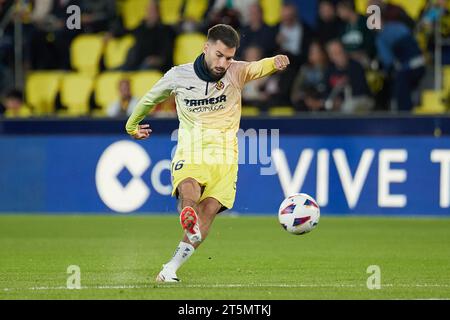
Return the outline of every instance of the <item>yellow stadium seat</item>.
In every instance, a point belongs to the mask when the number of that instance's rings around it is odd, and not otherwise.
[[[28,75],[25,87],[25,92],[27,104],[31,105],[33,109],[33,113],[38,116],[41,115],[48,115],[53,113],[55,109],[55,99],[60,87],[60,81],[62,76],[62,72],[33,72]]]
[[[133,96],[140,98],[146,94],[153,86],[163,75],[161,72],[155,71],[144,71],[140,72],[135,72],[130,75],[131,85],[131,91]]]
[[[380,71],[374,70],[367,70],[365,73],[366,79],[370,89],[373,94],[375,94],[381,91],[383,87],[384,83],[385,80],[383,75]]]
[[[366,15],[367,9],[368,0],[355,0],[355,8],[358,13],[362,15]]]
[[[446,66],[445,68],[444,66],[443,77],[443,86],[444,92],[450,92],[450,66]]]
[[[295,110],[293,107],[287,106],[274,106],[276,107],[271,107],[268,112],[269,116],[276,117],[286,117],[295,115]]]
[[[183,5],[184,0],[160,0],[159,2],[161,19],[162,23],[169,25],[173,25],[178,23],[180,21],[180,17],[181,9]]]
[[[108,107],[112,102],[116,101],[119,97],[119,83],[122,79],[127,78],[127,74],[120,72],[102,72],[97,78],[95,84],[95,101],[97,105],[101,107],[100,113],[105,114]]]
[[[189,33],[187,34],[182,34],[178,36],[175,40],[174,59],[174,64],[177,65],[193,62],[198,55],[202,52],[204,43],[206,42],[206,36],[202,34],[198,33]]]
[[[282,5],[283,0],[260,0],[260,4],[262,8],[263,12],[263,19],[266,24],[270,26],[274,26],[280,22],[281,11]]]
[[[427,0],[390,0],[387,2],[394,4],[395,4],[403,8],[408,14],[412,19],[416,20],[418,19],[422,9],[424,8],[426,1]]]
[[[61,103],[68,109],[62,112],[63,115],[74,116],[81,116],[89,114],[89,101],[93,88],[94,81],[93,81],[92,77],[83,74],[75,73],[69,73],[64,76],[62,80],[61,93]]]
[[[128,35],[121,38],[111,39],[106,46],[105,53],[105,57],[104,61],[107,69],[112,69],[121,66],[125,62],[129,49],[135,44],[135,40],[132,35]]]
[[[252,106],[243,106],[241,111],[241,115],[244,117],[252,117],[259,116],[260,114],[260,110],[258,107]]]
[[[101,35],[89,34],[84,34],[76,37],[73,41],[71,45],[70,51],[71,57],[71,64],[73,68],[79,72],[84,73],[91,76],[97,74],[99,69],[99,64],[103,49],[104,42],[103,41],[103,37]]]
[[[208,6],[208,0],[186,0],[186,6],[184,14],[184,18],[187,19],[193,20],[197,22],[201,22]]]
[[[438,114],[447,112],[446,107],[443,102],[443,91],[425,90],[422,94],[422,105],[414,109],[414,114]]]
[[[130,30],[134,29],[139,26],[146,14],[148,5],[150,0],[126,0],[122,6],[122,16],[124,25],[126,29]]]
[[[3,117],[6,118],[12,119],[23,118],[28,118],[33,116],[33,114],[31,110],[27,105],[23,104],[22,104],[18,110],[13,110],[9,109],[4,112]]]

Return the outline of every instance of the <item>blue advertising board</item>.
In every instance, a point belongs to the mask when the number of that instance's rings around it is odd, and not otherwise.
[[[240,136],[240,164],[238,178],[236,200],[233,211],[243,214],[275,214],[286,195],[299,192],[307,193],[317,199],[323,214],[354,214],[365,215],[376,214],[399,215],[450,215],[450,141],[449,137],[401,136],[384,136],[380,137],[355,135],[335,136],[318,136],[280,135],[276,144],[271,143],[267,154],[258,149],[258,156],[252,159],[250,139]],[[23,212],[56,213],[175,213],[176,201],[171,197],[170,160],[177,141],[172,141],[170,134],[156,134],[146,141],[134,141],[123,135],[7,135],[0,137],[0,212],[6,213]]]

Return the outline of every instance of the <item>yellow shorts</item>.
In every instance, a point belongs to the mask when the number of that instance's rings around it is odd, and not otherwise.
[[[238,164],[203,164],[187,163],[181,159],[174,159],[171,166],[172,182],[173,187],[172,192],[172,196],[177,196],[177,188],[180,182],[187,178],[193,178],[201,185],[203,191],[200,200],[210,197],[214,198],[220,202],[222,206],[228,209],[232,208],[235,200],[237,176],[238,170]]]

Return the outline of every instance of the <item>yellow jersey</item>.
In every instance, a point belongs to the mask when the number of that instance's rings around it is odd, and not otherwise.
[[[168,98],[172,93],[175,97],[176,105],[179,123],[177,151],[175,157],[201,163],[238,163],[238,155],[237,133],[239,129],[241,114],[241,92],[246,82],[266,76],[276,71],[273,57],[253,62],[233,61],[224,76],[216,82],[208,82],[199,78],[195,72],[193,62],[171,68],[151,89],[138,103],[126,124],[126,130],[130,135],[137,132],[139,123],[148,115],[157,104]]]

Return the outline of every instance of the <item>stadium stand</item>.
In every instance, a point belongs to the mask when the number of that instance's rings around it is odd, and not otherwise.
[[[60,111],[59,102],[67,105],[69,109],[60,113],[87,115],[86,114],[104,115],[106,106],[117,96],[117,83],[122,74],[116,71],[121,70],[130,70],[133,95],[142,96],[172,64],[177,65],[192,62],[202,50],[203,44],[206,38],[205,33],[210,25],[211,12],[214,2],[207,0],[160,0],[159,5],[161,20],[165,25],[170,25],[176,34],[171,41],[170,50],[170,59],[165,66],[143,64],[124,69],[124,63],[136,43],[135,30],[142,22],[148,12],[150,0],[116,0],[117,18],[121,21],[120,27],[111,21],[111,29],[98,32],[89,28],[73,34],[73,40],[70,46],[70,64],[58,68],[51,66],[42,69],[54,68],[54,70],[32,70],[33,63],[27,62],[33,52],[25,54],[24,75],[25,83],[15,88],[25,92],[26,103],[33,108],[33,116],[48,116]],[[387,3],[396,5],[403,9],[415,21],[414,35],[426,59],[427,67],[427,75],[422,81],[419,92],[409,93],[414,97],[420,97],[420,101],[415,101],[414,113],[424,113],[449,112],[450,94],[450,66],[442,66],[442,81],[432,81],[436,72],[434,62],[434,31],[423,27],[424,12],[429,11],[427,18],[434,17],[438,4],[424,0],[411,1],[403,0],[388,0]],[[366,78],[377,104],[375,111],[389,111],[394,90],[393,69],[384,70],[378,52],[365,67]],[[245,102],[249,106],[241,108],[243,116],[255,117],[264,114],[276,116],[285,115],[305,110],[290,106],[286,109],[277,107],[287,105],[285,101],[269,101],[268,105],[263,107],[250,102]],[[264,22],[276,31],[279,26],[283,5],[291,1],[275,0],[254,0],[261,5]],[[67,82],[75,83],[75,79],[83,84],[83,97],[76,98],[73,94],[68,94]],[[4,62],[6,54],[0,53],[0,71],[3,77],[9,66],[10,74],[14,73],[13,63]],[[366,14],[367,0],[354,0],[356,10],[362,15]],[[270,85],[259,88],[263,96],[271,96],[270,90],[278,90],[271,81]],[[10,81],[5,84],[0,82],[0,93],[4,94],[9,89],[13,89]],[[276,47],[268,55],[280,54],[279,33]],[[28,20],[23,22],[32,29],[34,21]],[[443,61],[448,58],[448,50],[443,52]],[[448,19],[448,9],[445,9],[443,19]],[[26,48],[29,35],[25,35],[24,48]],[[298,73],[301,66],[295,66],[294,74]],[[226,13],[221,22],[226,22],[229,17]],[[2,39],[7,40],[9,36],[7,32]],[[339,14],[334,7],[334,15]],[[307,48],[302,48],[302,52],[307,52]],[[332,1],[333,4],[344,0]],[[304,17],[305,11],[299,15]],[[326,112],[326,108],[319,109]],[[245,34],[240,35],[245,39]],[[266,109],[270,112],[264,113]]]
[[[89,101],[93,88],[94,82],[93,78],[89,76],[84,74],[74,73],[67,73],[62,77],[61,94],[61,103],[66,108],[58,113],[61,116],[87,116],[89,113]]]
[[[444,68],[444,89],[446,92],[450,92],[450,66],[448,66]]]
[[[409,16],[415,20],[419,18],[421,11],[425,5],[426,4],[426,0],[413,0],[415,1],[407,0],[391,0],[388,2],[399,6],[403,8],[409,15]]]
[[[206,11],[208,7],[208,0],[187,0],[185,6],[184,16],[182,16],[186,19],[192,20],[196,22],[201,22]]]
[[[184,0],[161,0],[160,3],[160,7],[161,19],[163,23],[169,25],[173,25],[177,24],[180,20],[181,18],[180,13],[181,15],[181,9],[183,5]]]
[[[422,102],[421,106],[415,108],[414,111],[415,114],[437,114],[444,113],[448,110],[443,101],[444,96],[442,91],[426,90],[422,94]]]
[[[182,34],[178,36],[175,40],[174,59],[174,64],[177,65],[183,64],[194,61],[196,57],[200,54],[203,48],[204,43],[206,39],[205,35],[198,33],[190,33],[186,34]]]
[[[56,71],[52,72],[46,71],[48,72],[33,72],[29,74],[26,81],[25,94],[28,104],[32,107],[34,116],[44,116],[53,114],[55,111],[55,100],[60,87],[60,83],[63,73]]]
[[[278,117],[286,117],[293,116],[295,113],[295,111],[293,107],[289,106],[277,106],[269,108],[268,112],[269,116]]]
[[[278,24],[280,21],[280,16],[282,4],[282,0],[261,0],[260,3],[263,10],[263,19],[266,24],[270,26],[274,26]]]
[[[242,114],[242,116],[249,117],[256,117],[260,115],[261,113],[259,108],[258,107],[250,106],[242,106],[241,112]]]
[[[131,90],[133,95],[141,97],[147,93],[150,88],[162,77],[162,73],[157,71],[144,71],[140,72],[135,72],[130,75],[131,83]]]
[[[146,12],[146,8],[148,4],[148,0],[128,0],[123,3],[121,10],[121,14],[123,21],[124,27],[128,30],[132,30],[136,28],[140,24],[144,18]]]
[[[84,34],[80,35],[74,39],[71,45],[71,65],[76,71],[90,75],[96,75],[99,71],[99,65],[100,59],[102,55],[103,49],[104,44],[102,36],[97,34]]]
[[[127,75],[121,72],[102,72],[97,78],[95,82],[95,101],[96,105],[100,107],[99,114],[106,114],[106,110],[109,104],[118,99],[118,87],[119,83],[122,78],[127,77]]]
[[[135,38],[131,35],[126,35],[126,36],[109,40],[106,46],[104,54],[104,61],[106,69],[113,69],[121,66],[125,62],[128,52],[135,42]]]

